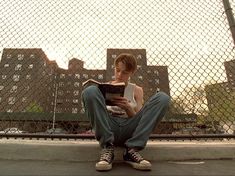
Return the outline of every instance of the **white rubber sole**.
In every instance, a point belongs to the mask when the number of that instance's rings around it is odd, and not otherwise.
[[[96,163],[96,167],[95,165],[97,171],[108,171],[112,169],[112,164],[102,164]]]
[[[147,170],[145,171],[151,170],[152,165],[150,163],[148,164],[140,164],[128,161],[126,161],[124,162],[130,165],[134,168],[138,170]]]

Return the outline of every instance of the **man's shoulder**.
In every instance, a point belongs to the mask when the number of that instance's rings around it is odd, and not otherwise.
[[[136,91],[141,92],[143,92],[143,88],[140,86],[136,85],[135,87]]]
[[[127,83],[131,86],[133,86],[135,91],[143,91],[143,88],[140,86],[134,83],[129,83],[131,82]]]

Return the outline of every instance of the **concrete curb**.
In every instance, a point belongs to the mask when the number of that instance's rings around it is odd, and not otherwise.
[[[93,161],[97,161],[99,154],[100,149],[97,141],[89,140],[78,140],[74,141],[70,140],[61,141],[51,140],[32,140],[4,139],[0,139],[0,159],[19,160],[50,160],[71,161],[82,162]],[[167,160],[173,161],[178,160],[221,159],[235,159],[235,140],[229,141],[210,141],[212,142],[205,141],[187,142],[183,141],[176,142],[178,141],[149,141],[145,149],[141,152],[144,157],[152,161]],[[123,149],[118,147],[115,151],[115,160],[122,160]]]

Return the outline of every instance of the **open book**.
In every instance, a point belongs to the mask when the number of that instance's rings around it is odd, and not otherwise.
[[[122,97],[124,96],[125,84],[124,82],[112,84],[110,83],[105,83],[99,82],[93,79],[89,79],[86,81],[81,84],[85,87],[92,85],[94,85],[98,87],[103,95],[105,99],[106,103],[106,105],[110,105],[111,106],[113,105],[111,100],[115,97]]]

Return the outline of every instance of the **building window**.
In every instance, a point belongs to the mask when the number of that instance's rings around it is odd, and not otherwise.
[[[13,80],[15,81],[19,81],[20,75],[13,75]]]
[[[112,57],[113,59],[117,57],[117,55],[113,54],[112,53]]]
[[[83,77],[86,79],[88,79],[88,75],[87,74],[83,74]]]
[[[154,74],[156,74],[158,77],[159,74],[160,73],[156,70],[155,69]]]
[[[64,82],[59,82],[59,87],[63,87],[64,86]]]
[[[12,57],[12,55],[11,54],[7,54],[7,57],[8,59]]]
[[[155,79],[155,83],[158,84],[159,84],[159,79]]]
[[[99,74],[98,77],[98,79],[103,79],[103,74]]]
[[[76,104],[78,104],[78,99],[73,99],[73,103]]]
[[[14,104],[15,102],[15,97],[9,97],[8,102],[8,104]]]
[[[137,57],[135,58],[140,59],[143,57],[140,55],[141,54],[137,55]]]
[[[61,96],[64,94],[63,91],[58,91],[58,95]]]
[[[36,55],[32,54],[31,53],[30,58],[35,58],[35,56]]]
[[[18,54],[17,58],[19,59],[17,60],[23,60],[24,58],[24,54]]]
[[[227,93],[231,93],[229,92],[231,91],[229,87],[227,87],[225,88]]]
[[[57,108],[57,113],[62,113],[62,108]]]
[[[91,77],[95,77],[97,75],[95,74],[91,74]]]
[[[75,78],[80,79],[80,74],[75,74]]]
[[[84,104],[82,102],[82,106],[80,112],[82,114],[84,114],[85,113]]]
[[[2,79],[6,79],[7,76],[6,75],[2,75]]]
[[[75,82],[74,85],[75,87],[79,87],[79,82]]]
[[[13,93],[17,92],[17,86],[14,85],[11,89],[10,92]]]
[[[27,98],[25,97],[23,97],[22,100],[22,102],[26,102]]]
[[[33,64],[31,64],[27,67],[30,69],[34,68],[33,67]]]
[[[60,78],[63,79],[61,78],[65,78],[65,74],[60,74]]]
[[[63,102],[63,100],[61,99],[57,99],[56,103],[57,101],[57,104],[62,104]]]
[[[72,108],[72,113],[77,113],[78,112],[78,108]]]
[[[28,80],[31,79],[31,75],[26,75],[26,79]]]
[[[4,67],[9,67],[9,64],[4,64]]]
[[[17,64],[15,67],[16,72],[17,70],[21,70],[22,68],[22,64]]]
[[[14,111],[10,109],[7,110],[8,113],[12,113]]]
[[[73,92],[74,96],[78,96],[79,95],[79,91],[77,90],[76,90]]]
[[[3,90],[4,86],[1,85],[0,88],[0,90]]]

